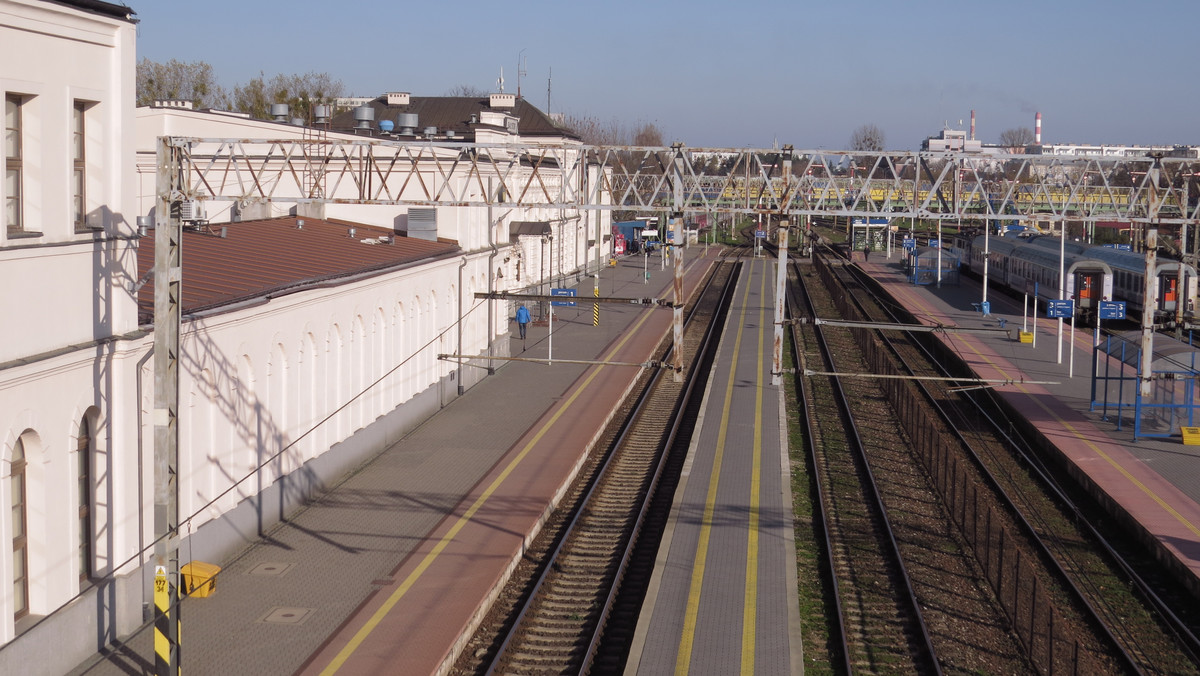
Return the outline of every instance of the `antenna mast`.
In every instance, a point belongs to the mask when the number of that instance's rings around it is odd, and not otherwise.
[[[547,101],[546,112],[548,116],[551,110],[550,106],[551,96],[552,74],[552,66],[549,70],[547,85]]]
[[[517,73],[518,81],[517,98],[521,98],[521,82],[522,76],[526,75],[525,64],[523,54],[526,49],[521,49],[518,55]]]

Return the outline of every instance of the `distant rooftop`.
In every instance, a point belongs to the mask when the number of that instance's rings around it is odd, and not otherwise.
[[[507,93],[465,97],[448,96],[432,97],[413,96],[402,92],[393,92],[371,99],[339,99],[339,108],[343,103],[352,104],[349,110],[343,109],[332,117],[330,129],[384,137],[409,136],[448,138],[472,142],[478,129],[492,129],[518,134],[523,137],[562,137],[578,141],[577,135],[555,124],[554,120],[525,99]],[[366,121],[356,116],[359,105],[370,109],[372,117]],[[512,120],[516,127],[508,126]]]
[[[211,225],[209,232],[188,229],[184,231],[183,286],[182,308],[185,315],[249,300],[272,297],[302,291],[313,283],[379,274],[457,253],[461,249],[453,241],[434,241],[398,236],[390,229],[342,221],[300,217],[285,217]],[[138,240],[138,278],[154,268],[154,236],[152,232]],[[152,278],[138,293],[139,324],[151,323],[153,318],[154,282]]]

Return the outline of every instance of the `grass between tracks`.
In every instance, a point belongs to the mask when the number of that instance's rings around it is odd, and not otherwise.
[[[800,421],[801,405],[797,400],[796,374],[785,376],[784,392],[788,424],[788,437],[797,577],[798,602],[801,625],[805,675],[817,676],[836,673],[832,665],[833,650],[829,643],[831,634],[830,623],[834,615],[830,604],[834,602],[831,591],[826,583],[825,559],[817,537],[818,527],[814,522],[816,517],[813,507],[815,496],[810,468],[805,452],[805,441]],[[785,372],[796,367],[796,357],[789,348],[784,354]]]

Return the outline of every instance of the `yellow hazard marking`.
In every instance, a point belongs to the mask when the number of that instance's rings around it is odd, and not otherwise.
[[[335,674],[400,600],[407,593],[450,543],[531,451],[542,438],[605,367],[601,365],[593,369],[584,381],[537,432],[496,478],[465,512],[354,636],[321,673],[324,676]],[[607,360],[627,343],[653,314],[653,309],[643,311],[642,316],[603,359]]]
[[[164,567],[158,566],[156,570],[154,585],[154,600],[156,609],[165,617],[167,624],[171,621],[169,603],[170,605],[169,582]],[[154,646],[156,655],[168,665],[170,661],[171,649],[169,638],[164,632],[162,626],[156,621],[154,632]]]
[[[761,278],[759,313],[758,321],[759,325],[756,378],[756,388],[750,499],[749,510],[747,555],[741,661],[741,674],[748,676],[754,674],[756,651],[757,577],[759,558],[759,514],[761,502],[762,442],[763,379],[764,368],[766,273]]]
[[[733,356],[726,388],[715,453],[701,525],[697,547],[692,568],[692,574],[675,670],[677,674],[690,674],[690,664],[699,612],[699,606],[717,491],[723,460],[734,385],[736,378],[737,363],[745,324],[746,308],[750,284],[746,283],[736,336],[733,348]]]

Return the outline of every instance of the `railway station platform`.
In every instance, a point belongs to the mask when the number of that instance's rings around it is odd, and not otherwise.
[[[1113,419],[1105,420],[1101,411],[1091,411],[1092,329],[1077,328],[1072,339],[1069,322],[1064,322],[1060,347],[1058,320],[1039,318],[1034,325],[1020,300],[989,290],[990,315],[983,315],[978,308],[983,296],[980,282],[962,276],[958,285],[914,285],[905,277],[902,254],[894,251],[890,258],[878,253],[865,262],[856,254],[853,264],[862,266],[895,298],[924,324],[994,329],[989,333],[941,332],[935,334],[974,368],[980,378],[1008,380],[1014,384],[997,386],[996,391],[1064,456],[1071,473],[1128,525],[1142,531],[1142,539],[1157,550],[1156,554],[1194,594],[1200,594],[1200,446],[1186,446],[1180,437],[1134,439],[1132,423],[1119,430]],[[1037,333],[1034,343],[1019,342],[1018,329]],[[993,330],[1002,327],[1010,329],[1010,336]],[[1042,385],[1031,381],[1058,383]]]
[[[627,664],[625,674],[799,674],[803,671],[786,423],[782,388],[771,383],[776,260],[760,258],[747,261],[735,292],[698,419]]]
[[[521,555],[638,375],[639,367],[512,360],[488,377],[232,560],[212,562],[222,566],[212,596],[184,599],[181,617],[181,669],[192,676],[238,674],[444,674]],[[534,359],[646,362],[661,339],[671,333],[672,313],[667,307],[601,304],[599,326],[593,326],[591,277],[581,281],[579,307],[555,307],[552,356],[547,324],[532,324],[523,344],[512,323],[511,356]],[[600,295],[626,298],[671,297],[674,271],[652,256],[647,267],[640,256],[629,256],[601,272]],[[115,649],[78,667],[71,674],[111,675],[154,671],[153,631],[148,626]],[[691,296],[715,260],[718,251],[699,245],[685,250],[685,294]]]

